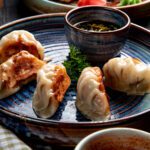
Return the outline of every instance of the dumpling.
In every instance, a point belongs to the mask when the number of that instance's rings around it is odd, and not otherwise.
[[[37,76],[37,86],[35,91],[33,97],[32,105],[34,110],[38,116],[44,118],[48,118],[52,116],[56,111],[61,101],[62,101],[66,91],[70,85],[70,81],[71,83],[69,76],[68,77],[65,67],[62,65],[48,64],[38,71]]]
[[[110,115],[110,108],[105,90],[103,83],[102,74],[102,73],[99,67],[88,67],[84,69],[83,70],[78,80],[77,87],[77,96],[76,105],[80,112],[86,117],[94,121],[104,121],[109,119]]]
[[[114,58],[110,60],[104,65],[103,70],[105,78],[104,81],[105,85],[113,89],[124,92],[128,94],[135,95],[142,95],[146,93],[150,93],[150,65],[148,65],[142,62],[138,59],[136,59],[129,57],[125,58],[121,58],[117,57],[119,58]]]
[[[0,99],[2,99],[16,92],[20,89],[22,85],[27,84],[30,80],[34,79],[37,72],[45,63],[34,56],[26,51],[22,51],[11,57],[5,62],[0,65]]]
[[[13,31],[2,37],[0,41],[0,64],[4,62],[13,55],[23,50],[25,50],[37,57],[37,58],[42,59],[44,58],[44,49],[40,43],[41,42],[38,42],[30,32],[23,30],[15,30],[17,31]]]

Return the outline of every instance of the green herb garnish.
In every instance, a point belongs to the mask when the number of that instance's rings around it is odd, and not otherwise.
[[[77,81],[81,73],[84,68],[90,66],[90,65],[87,61],[87,60],[86,56],[82,54],[80,50],[73,46],[71,46],[70,49],[70,53],[68,59],[69,60],[64,61],[63,65],[66,67],[67,72],[70,77],[72,81]]]
[[[77,24],[75,26],[83,30],[88,31],[93,31],[97,32],[106,31],[111,31],[119,28],[119,26],[113,23],[109,22],[107,22],[99,20],[92,20],[90,21],[86,21],[80,22]]]
[[[124,6],[128,5],[137,4],[141,2],[141,0],[121,0],[119,4],[117,5],[120,6]]]

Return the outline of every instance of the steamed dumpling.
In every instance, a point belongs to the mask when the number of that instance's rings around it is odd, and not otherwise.
[[[110,60],[104,65],[103,70],[105,78],[104,83],[105,81],[105,85],[113,89],[124,92],[128,94],[142,95],[146,93],[150,93],[150,65],[148,65],[144,63],[137,59],[134,59],[130,57],[126,58],[114,58]]]
[[[52,116],[56,111],[61,101],[62,101],[66,91],[70,85],[70,81],[71,83],[69,76],[67,75],[65,67],[62,65],[48,64],[38,71],[37,78],[37,85],[36,89],[34,93],[32,105],[34,110],[38,116],[44,118],[48,118]]]
[[[86,67],[82,72],[79,78],[77,85],[77,96],[76,105],[80,112],[88,118],[94,121],[104,121],[109,119],[110,115],[110,109],[108,101],[102,79],[102,74],[100,68],[96,67]]]
[[[23,30],[15,30],[17,31],[13,31],[2,37],[0,41],[0,64],[7,60],[9,58],[13,55],[23,50],[25,50],[32,54],[33,55],[40,59],[43,59],[44,55],[44,49],[40,43],[40,42],[37,41],[32,34],[27,31]]]
[[[26,84],[30,81],[35,78],[37,72],[45,63],[34,56],[26,51],[22,51],[11,57],[5,62],[0,65],[0,99],[4,98],[16,92],[20,89],[22,85]]]

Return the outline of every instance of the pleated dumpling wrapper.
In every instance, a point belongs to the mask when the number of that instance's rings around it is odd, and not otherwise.
[[[30,81],[36,78],[36,75],[37,71],[46,63],[43,61],[38,59],[38,58],[31,54],[26,51],[22,51],[11,57],[6,61],[0,65],[0,99],[2,99],[18,91],[22,86],[22,85],[26,84]]]
[[[111,114],[110,112],[110,108],[109,104],[105,90],[105,88],[103,84],[103,80],[102,73],[99,67],[88,67],[84,69],[83,70],[78,80],[77,87],[77,96],[76,105],[79,110],[84,116],[93,121],[105,121],[109,119]]]
[[[105,85],[115,90],[121,91],[126,93],[130,95],[142,95],[146,93],[150,93],[150,65],[143,63],[141,60],[129,57],[125,58],[118,58],[120,57],[111,59],[104,65],[103,70],[105,78],[104,81]]]
[[[34,35],[27,31],[23,30],[15,30],[2,37],[0,41],[0,64],[4,62],[8,59],[13,55],[23,50],[25,50],[27,51],[36,57],[42,60],[43,60],[44,56],[44,49],[40,42],[35,39]]]
[[[66,69],[63,65],[47,64],[38,71],[37,76],[37,86],[34,93],[33,98],[32,105],[35,112],[39,117],[44,118],[48,118],[54,115],[59,106],[61,101],[62,101],[67,90],[70,85],[71,82],[69,77],[67,74]]]

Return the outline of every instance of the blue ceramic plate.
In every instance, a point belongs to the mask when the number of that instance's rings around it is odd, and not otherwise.
[[[63,63],[64,60],[66,60],[69,53],[69,49],[68,44],[66,40],[64,29],[64,18],[61,16],[54,16],[49,17],[45,17],[38,18],[16,23],[4,28],[0,31],[0,35],[1,37],[6,34],[14,30],[24,29],[34,34],[37,40],[41,42],[45,49],[45,61],[51,59],[50,63]],[[120,119],[126,117],[132,117],[149,109],[150,109],[150,94],[142,96],[127,96],[126,94],[117,92],[115,91],[111,91],[109,88],[107,91],[110,97],[110,101],[111,111],[112,116],[110,120],[115,120]],[[0,107],[8,110],[8,111],[28,117],[37,118],[35,114],[32,109],[32,96],[35,89],[36,84],[35,81],[23,87],[20,91],[15,94],[0,101]],[[69,121],[73,122],[80,121],[86,121],[86,119],[77,111],[74,103],[76,98],[76,92],[73,90],[75,85],[72,84],[65,96],[65,97],[58,110],[55,114],[50,120],[63,121]],[[149,47],[132,39],[128,38],[125,47],[122,49],[120,57],[127,57],[129,56],[141,59],[144,63],[150,63],[150,52]]]
[[[97,122],[95,123],[87,119],[78,112],[75,106],[76,92],[74,89],[74,84],[71,85],[65,96],[63,101],[54,116],[49,119],[42,119],[37,117],[34,112],[32,108],[32,96],[35,89],[36,82],[34,81],[23,87],[20,91],[15,94],[0,101],[0,120],[8,127],[13,130],[21,132],[27,134],[30,129],[31,132],[31,125],[35,125],[34,130],[36,129],[35,134],[38,130],[38,134],[40,134],[38,128],[41,124],[45,124],[49,125],[53,124],[53,126],[61,124],[69,125],[76,127],[76,124],[78,127],[83,125],[85,128],[86,124],[90,129],[90,125],[96,124],[96,126],[103,126],[112,125],[121,123],[125,121],[129,121],[135,118],[140,118],[140,116],[145,115],[150,113],[150,93],[143,96],[127,96],[126,94],[114,91],[107,89],[108,94],[110,97],[111,117],[109,121],[105,122]],[[14,30],[22,29],[27,30],[35,35],[36,39],[41,42],[45,49],[45,59],[47,60],[51,59],[50,63],[61,63],[66,60],[69,53],[69,49],[68,44],[66,40],[64,29],[64,14],[50,14],[48,15],[41,15],[20,20],[11,23],[4,26],[0,27],[0,37],[1,37]],[[127,56],[135,57],[140,59],[147,64],[150,63],[150,32],[143,28],[133,24],[132,23],[130,32],[126,43],[124,48],[122,49],[120,57],[129,57]],[[75,143],[79,141],[77,140]]]

